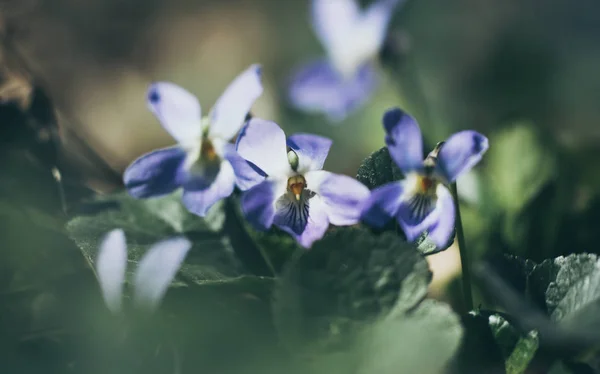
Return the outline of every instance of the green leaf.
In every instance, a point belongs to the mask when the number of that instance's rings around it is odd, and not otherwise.
[[[556,159],[554,154],[542,144],[532,123],[525,122],[516,122],[513,126],[493,135],[493,145],[486,156],[489,185],[493,192],[495,198],[502,208],[509,212],[515,212],[520,210],[539,192],[544,185],[556,176]]]
[[[507,374],[524,374],[531,361],[535,355],[539,346],[539,339],[537,331],[530,331],[527,335],[519,340],[514,350],[506,362],[506,370]]]
[[[403,174],[392,159],[387,148],[388,147],[383,147],[366,158],[359,167],[357,173],[357,179],[364,184],[370,189],[372,189],[393,181],[399,180],[403,178]]]
[[[127,238],[129,262],[128,272],[129,278],[135,269],[135,265],[150,246],[159,241],[175,235],[184,235],[194,243],[181,270],[173,281],[173,285],[178,285],[228,279],[242,275],[242,268],[235,256],[227,239],[217,232],[224,222],[224,215],[220,204],[212,208],[208,215],[203,219],[188,212],[182,204],[180,193],[175,193],[161,198],[138,200],[132,198],[125,193],[121,193],[101,198],[101,202],[112,201],[118,203],[118,209],[106,210],[93,216],[82,216],[73,218],[67,226],[70,236],[79,246],[89,261],[93,263],[100,243],[105,234],[116,227],[124,230]]]
[[[376,235],[365,229],[349,227],[334,229],[308,251],[299,252],[295,259],[291,262],[278,282],[275,292],[274,311],[275,322],[284,341],[295,349],[305,347],[316,351],[330,347],[343,346],[347,336],[353,335],[358,327],[378,317],[411,309],[425,297],[431,276],[426,262],[415,246],[402,240],[392,233]]]

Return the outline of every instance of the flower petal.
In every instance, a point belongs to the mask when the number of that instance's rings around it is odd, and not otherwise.
[[[186,157],[186,153],[180,147],[171,147],[154,151],[144,155],[134,161],[126,170],[123,177],[125,186],[131,196],[138,198],[154,197],[169,194],[179,187],[183,182],[185,174],[182,167]]]
[[[373,56],[377,54],[384,42],[389,24],[395,8],[401,0],[377,0],[370,5],[360,16],[354,29],[354,35],[360,35],[360,38],[354,38],[355,43],[353,48],[356,54],[364,56]]]
[[[297,170],[300,173],[304,173],[309,171],[322,169],[324,163],[327,157],[330,148],[332,144],[332,139],[310,134],[295,134],[287,138],[287,145],[297,153],[299,160],[299,164]]]
[[[390,154],[400,169],[406,174],[412,171],[421,169],[423,164],[423,147],[421,131],[415,119],[398,108],[387,110],[383,117],[383,124],[386,132],[385,141]]]
[[[452,135],[442,146],[438,156],[438,161],[436,167],[436,171],[444,178],[447,183],[451,183],[455,181],[458,176],[468,171],[481,160],[482,156],[487,150],[489,146],[487,138],[478,132],[470,130],[465,130]]]
[[[360,10],[356,0],[313,0],[312,5],[312,21],[313,27],[322,44],[328,50],[336,49],[350,41],[349,37],[359,15]]]
[[[244,193],[241,203],[243,213],[250,224],[257,229],[264,231],[269,229],[273,223],[275,215],[275,202],[286,192],[286,182],[272,179],[268,179],[253,187]]]
[[[336,174],[320,170],[308,172],[304,175],[308,189],[318,194],[321,199],[329,221],[332,224],[340,226],[352,225],[359,222],[364,205],[369,197],[370,193],[369,189],[355,179],[348,176]]]
[[[120,311],[122,300],[122,290],[125,278],[125,274],[127,263],[127,249],[125,235],[122,229],[115,229],[107,234],[104,238],[100,246],[96,261],[96,271],[103,297],[108,308],[111,312],[116,313]]]
[[[263,93],[263,87],[261,83],[261,66],[255,63],[242,73],[229,85],[211,110],[210,116],[211,122],[209,133],[211,137],[218,137],[222,139],[229,140],[233,138],[245,122],[245,118],[255,101]]]
[[[133,301],[136,306],[154,310],[159,304],[180,267],[192,245],[190,241],[183,237],[177,237],[168,239],[153,245],[144,256],[141,260],[134,276],[134,290]]]
[[[205,216],[210,208],[218,201],[231,195],[235,186],[235,177],[233,169],[231,165],[227,160],[220,163],[220,170],[214,182],[205,188],[198,188],[192,184],[185,184],[184,191],[182,199],[183,203],[189,211],[201,217]]]
[[[402,202],[402,196],[404,192],[404,187],[402,182],[393,182],[381,186],[371,191],[371,194],[363,208],[362,217],[363,221],[372,226],[378,228],[385,226],[392,218],[396,216]]]
[[[405,192],[397,214],[397,218],[399,223],[406,235],[409,241],[414,241],[422,233],[437,222],[439,211],[436,210],[437,202],[437,198],[433,196],[421,194],[407,195]]]
[[[260,169],[240,156],[236,150],[234,144],[227,144],[225,147],[224,157],[232,165],[235,174],[236,184],[240,190],[244,191],[260,183],[265,180],[266,174]]]
[[[147,93],[147,99],[148,107],[157,118],[165,129],[178,142],[186,147],[199,143],[202,134],[201,113],[201,107],[196,97],[186,90],[179,86],[168,82],[156,82],[151,85]]]
[[[377,86],[378,82],[376,71],[369,63],[360,67],[354,75],[344,79],[327,60],[319,60],[308,64],[293,74],[288,93],[290,103],[297,109],[311,113],[325,113],[331,122],[339,122],[367,101]]]
[[[287,175],[291,170],[287,156],[287,150],[285,134],[281,128],[274,122],[264,120],[256,118],[252,118],[243,128],[238,137],[236,148],[240,156],[256,165],[269,176],[276,176]]]
[[[292,222],[276,222],[278,227],[287,232],[297,240],[299,244],[306,248],[310,248],[315,241],[321,239],[324,235],[329,225],[327,213],[327,207],[319,195],[313,195],[308,201],[308,214],[306,218],[306,222],[301,233],[297,233],[290,223]]]
[[[449,190],[444,185],[439,185],[437,188],[438,201],[436,206],[436,210],[439,211],[437,222],[432,225],[429,229],[428,238],[434,242],[438,248],[444,248],[448,243],[454,230],[455,222],[455,208],[453,198]]]

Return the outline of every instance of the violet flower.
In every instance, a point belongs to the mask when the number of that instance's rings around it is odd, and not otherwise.
[[[175,237],[154,244],[142,258],[134,274],[133,285],[133,302],[136,307],[143,307],[150,311],[156,309],[166,292],[172,280],[179,269],[191,247],[191,243],[183,237]],[[100,246],[96,261],[96,271],[105,303],[111,312],[116,313],[121,311],[123,295],[123,288],[127,263],[127,248],[124,231],[116,228],[105,236]]]
[[[210,207],[233,192],[236,182],[242,190],[258,176],[238,154],[234,145],[229,143],[243,125],[246,116],[254,102],[261,94],[263,90],[260,80],[261,70],[260,65],[252,65],[232,82],[217,101],[207,117],[202,118],[200,105],[196,97],[184,89],[172,83],[160,82],[151,85],[147,93],[148,106],[163,126],[178,143],[178,145],[154,151],[142,156],[133,162],[124,173],[124,183],[130,195],[136,198],[156,197],[170,193],[179,188],[183,188],[183,202],[189,211],[203,217]]]
[[[249,121],[240,133],[237,144],[237,150],[241,156],[256,166],[264,176],[264,180],[245,192],[242,198],[242,210],[247,220],[258,230],[267,230],[273,225],[289,233],[303,246],[308,248],[317,240],[322,238],[330,224],[341,226],[350,225],[359,222],[363,205],[369,195],[368,188],[353,178],[321,170],[332,143],[330,139],[310,134],[295,134],[286,139],[284,132],[276,123],[254,118]]]
[[[393,10],[400,0],[377,0],[363,11],[355,0],[312,0],[312,26],[326,51],[327,58],[311,62],[294,73],[289,88],[289,99],[292,105],[298,109],[309,112],[324,112],[332,122],[340,121],[366,101],[377,87],[377,75],[373,62],[384,41]]]
[[[404,180],[387,184],[373,190],[363,213],[363,220],[372,226],[381,227],[392,218],[396,218],[406,235],[409,241],[413,241],[422,233],[427,231],[429,237],[439,248],[447,244],[453,231],[455,222],[455,210],[452,196],[446,185],[452,183],[461,175],[476,165],[488,148],[488,139],[479,133],[471,130],[458,132],[450,137],[423,160],[423,147],[420,129],[415,119],[399,109],[393,109],[384,114],[383,122],[386,133],[385,141],[391,156],[405,176]]]

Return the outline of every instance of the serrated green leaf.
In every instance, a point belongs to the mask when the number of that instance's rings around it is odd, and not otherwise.
[[[519,340],[515,348],[506,362],[506,370],[507,374],[524,374],[531,361],[535,355],[539,346],[539,337],[537,331],[531,331],[524,337]]]
[[[128,272],[128,279],[130,279],[138,261],[154,243],[172,236],[184,235],[192,241],[193,245],[181,270],[173,281],[173,285],[178,285],[228,279],[242,275],[241,266],[234,255],[233,250],[226,239],[216,232],[223,224],[224,216],[220,204],[212,208],[208,215],[203,219],[188,212],[182,204],[179,192],[161,198],[140,200],[134,199],[123,192],[112,196],[102,197],[100,201],[113,201],[118,203],[118,209],[106,210],[93,216],[82,216],[73,218],[67,225],[68,232],[90,262],[94,262],[100,242],[106,233],[115,228],[124,229],[127,238],[129,263]]]
[[[310,341],[311,351],[343,344],[346,337],[354,334],[356,327],[381,316],[411,309],[425,297],[431,276],[426,262],[415,246],[402,240],[392,233],[376,235],[365,229],[348,227],[335,229],[314,245],[311,250],[302,252],[289,264],[277,285],[273,307],[276,324],[284,341],[294,347],[306,347],[305,342]]]

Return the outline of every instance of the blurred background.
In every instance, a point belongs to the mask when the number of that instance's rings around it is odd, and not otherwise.
[[[490,150],[478,168],[459,181],[467,243],[473,260],[501,253],[510,253],[537,260],[572,252],[599,252],[597,244],[600,239],[600,175],[597,161],[600,154],[600,3],[594,0],[408,0],[397,9],[380,60],[383,81],[374,98],[338,125],[329,124],[324,116],[303,114],[289,108],[285,101],[285,85],[293,68],[324,53],[309,24],[309,1],[299,0],[1,0],[0,5],[0,31],[2,35],[0,97],[17,108],[2,118],[3,146],[31,152],[42,164],[59,165],[66,185],[85,184],[95,192],[110,192],[119,188],[121,171],[135,158],[148,151],[174,143],[145,106],[145,91],[153,80],[175,81],[197,95],[206,114],[231,79],[252,63],[262,63],[265,91],[252,110],[256,116],[277,121],[288,134],[299,131],[322,134],[335,140],[326,167],[332,171],[353,175],[364,158],[383,146],[382,114],[390,107],[400,106],[417,117],[428,144],[432,145],[459,130],[475,129],[490,137]],[[454,277],[461,269],[455,248],[428,258],[439,281],[431,291],[436,297],[453,302]],[[44,196],[38,202],[31,199],[39,190],[22,198],[34,207],[44,206]],[[63,200],[77,199],[81,191],[74,187]],[[52,151],[39,150],[38,144],[55,144]]]

